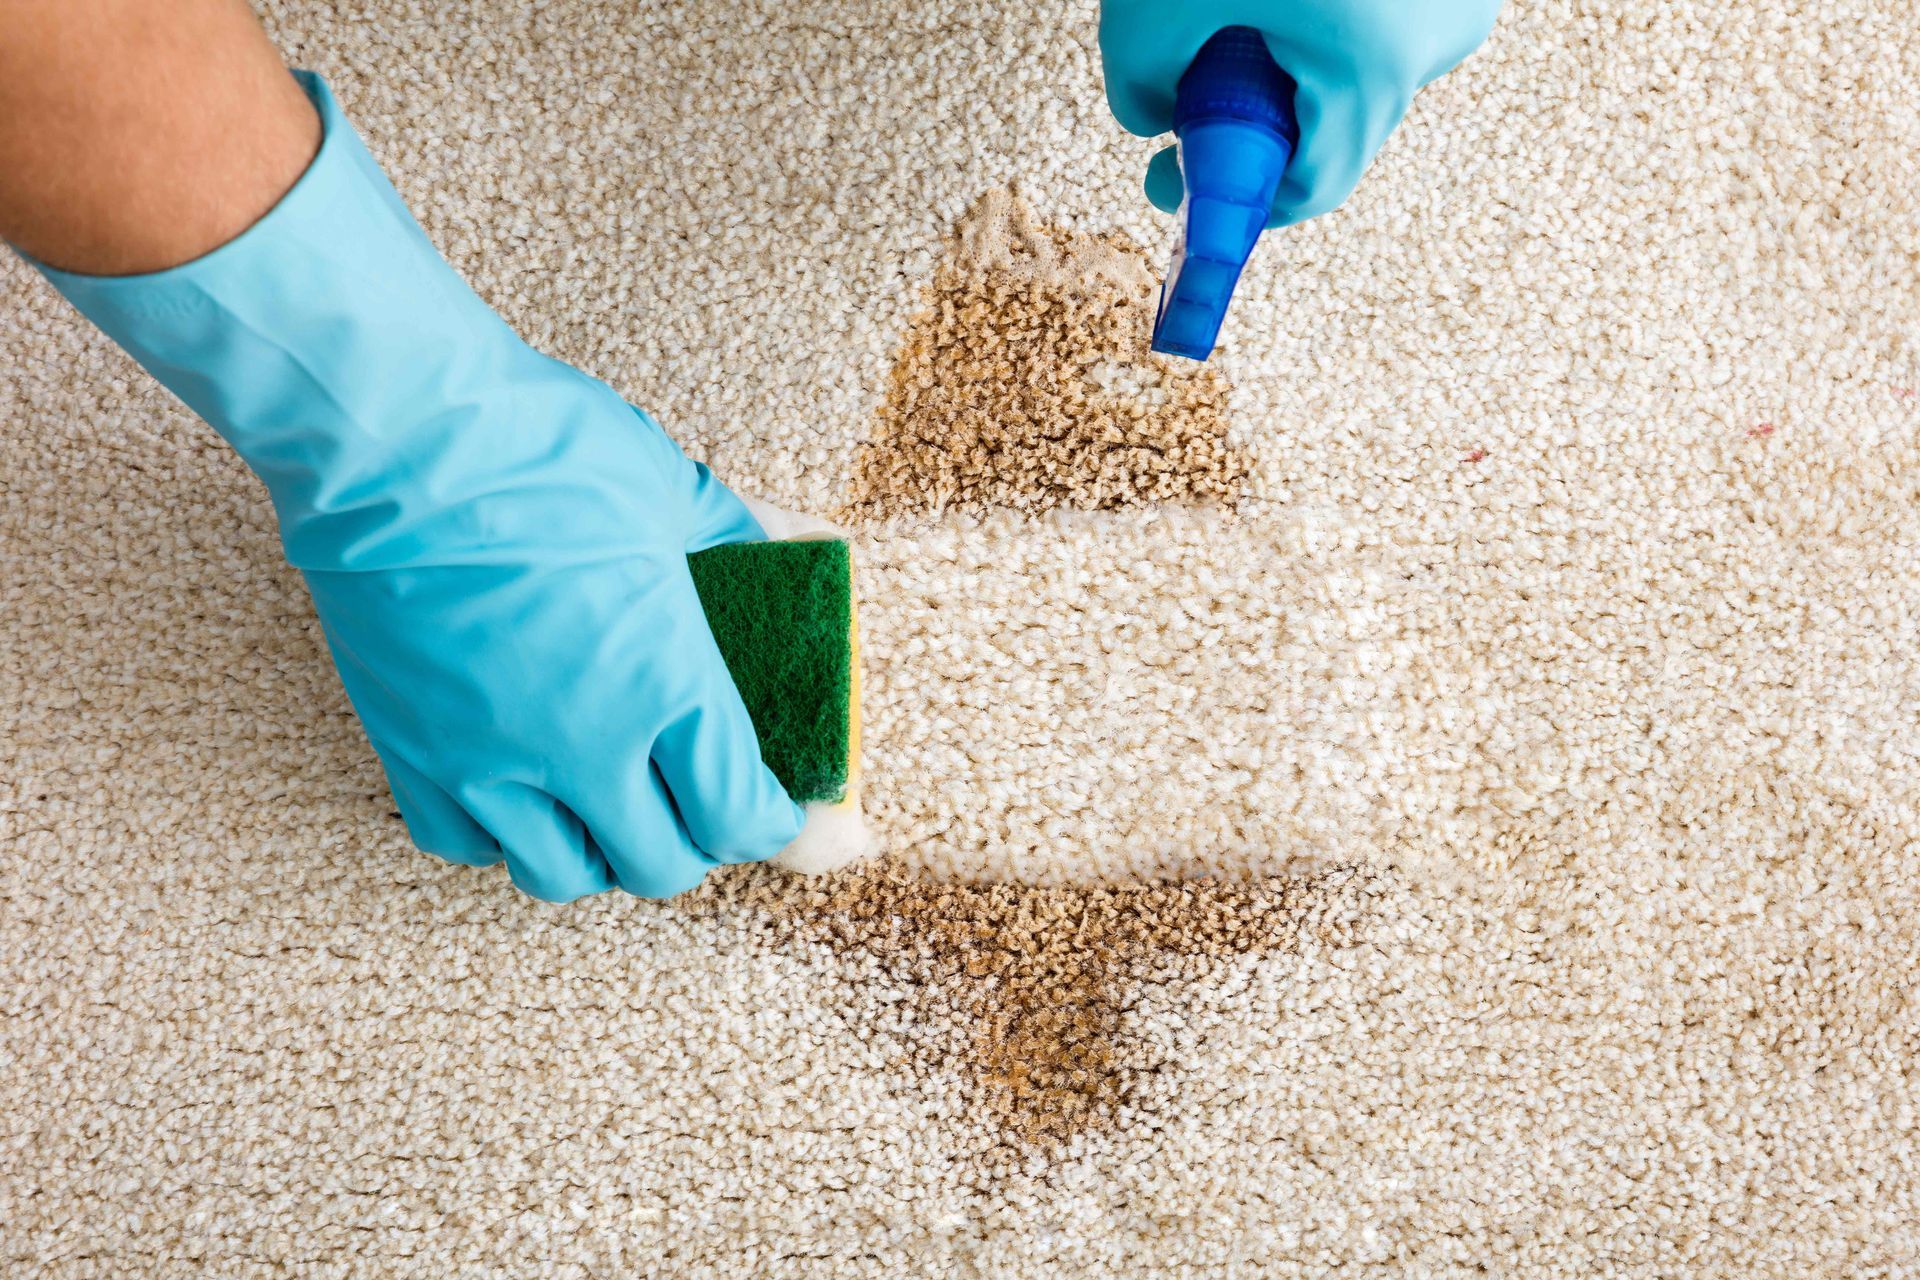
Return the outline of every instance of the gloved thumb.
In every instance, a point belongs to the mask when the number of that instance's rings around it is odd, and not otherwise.
[[[1144,184],[1148,199],[1156,208],[1169,213],[1177,212],[1184,196],[1184,182],[1179,168],[1177,146],[1168,146],[1155,155],[1147,168]]]

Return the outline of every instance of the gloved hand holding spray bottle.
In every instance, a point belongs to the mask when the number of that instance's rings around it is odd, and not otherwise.
[[[1152,338],[1155,351],[1204,360],[1212,351],[1235,286],[1262,230],[1298,222],[1334,208],[1345,199],[1420,87],[1454,67],[1484,39],[1498,13],[1499,0],[1271,0],[1110,0],[1102,6],[1100,36],[1109,102],[1123,127],[1148,137],[1174,130],[1178,143],[1156,156],[1146,175],[1149,199],[1181,217],[1180,239],[1162,293]]]

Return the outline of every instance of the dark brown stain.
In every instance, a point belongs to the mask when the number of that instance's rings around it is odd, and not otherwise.
[[[779,944],[819,944],[846,958],[867,958],[912,1007],[902,1012],[893,1001],[851,1001],[868,1035],[892,1035],[904,1046],[907,1073],[959,1084],[969,1113],[985,1124],[988,1150],[1014,1161],[1116,1125],[1129,1110],[1151,1110],[1165,1064],[1151,1042],[1128,1031],[1128,1015],[1151,988],[1204,986],[1224,962],[1248,955],[1290,954],[1306,943],[1336,944],[1364,927],[1372,874],[1350,868],[1241,882],[1207,879],[1124,886],[1044,887],[934,882],[884,862],[816,881],[763,870],[717,879],[705,897],[773,930]]]

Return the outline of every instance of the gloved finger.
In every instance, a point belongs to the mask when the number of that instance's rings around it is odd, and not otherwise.
[[[377,743],[374,748],[382,763],[395,801],[414,844],[423,851],[456,863],[473,866],[489,866],[501,860],[500,844],[464,810],[455,798],[426,776]]]
[[[1178,163],[1178,148],[1170,145],[1156,154],[1150,162],[1146,172],[1144,186],[1148,199],[1156,208],[1169,213],[1177,212],[1184,197],[1184,181]]]
[[[640,897],[668,898],[696,887],[715,864],[696,848],[679,816],[659,770],[651,761],[642,759],[629,775],[593,789],[593,795],[577,799],[574,806],[623,890]]]
[[[1298,148],[1282,175],[1268,223],[1269,227],[1292,225],[1335,209],[1350,195],[1377,150],[1402,117],[1410,101],[1410,91],[1395,85],[1358,86],[1350,69],[1305,68],[1296,78],[1295,109],[1301,133]]]
[[[696,846],[715,862],[726,864],[768,860],[792,841],[803,825],[803,814],[760,758],[754,728],[737,693],[729,686],[665,725],[658,735],[653,756],[678,812]]]
[[[763,540],[766,534],[747,506],[702,463],[688,463],[684,480],[689,521],[686,550],[690,554],[719,544]]]
[[[506,782],[485,784],[462,793],[469,811],[494,837],[502,848],[513,884],[531,896],[550,902],[565,902],[613,888],[617,882],[602,852],[589,840],[581,820],[551,795],[526,784]]]
[[[664,725],[656,738],[653,758],[694,845],[718,863],[755,862],[773,857],[799,833],[804,816],[762,761],[752,720],[730,682],[710,689],[704,699]]]
[[[1233,24],[1232,16],[1191,12],[1202,6],[1185,6],[1166,11],[1163,0],[1105,0],[1101,7],[1099,34],[1103,57],[1102,70],[1110,109],[1121,126],[1133,134],[1151,137],[1170,131],[1178,82],[1206,40],[1220,28]],[[1144,41],[1128,38],[1128,34],[1150,25],[1154,39]]]
[[[669,705],[673,708],[656,735],[651,753],[687,831],[696,846],[712,860],[726,864],[771,858],[799,832],[803,815],[762,760],[757,733],[706,622],[689,573],[676,585],[668,616],[684,623],[670,643],[679,687]]]

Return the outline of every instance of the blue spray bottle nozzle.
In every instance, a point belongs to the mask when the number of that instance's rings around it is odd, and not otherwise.
[[[1260,33],[1249,27],[1228,27],[1214,34],[1200,50],[1177,86],[1174,122],[1185,194],[1180,212],[1181,238],[1161,294],[1152,340],[1154,351],[1204,360],[1210,355],[1241,271],[1265,225],[1279,181],[1299,137],[1291,103],[1293,84],[1272,58]]]

